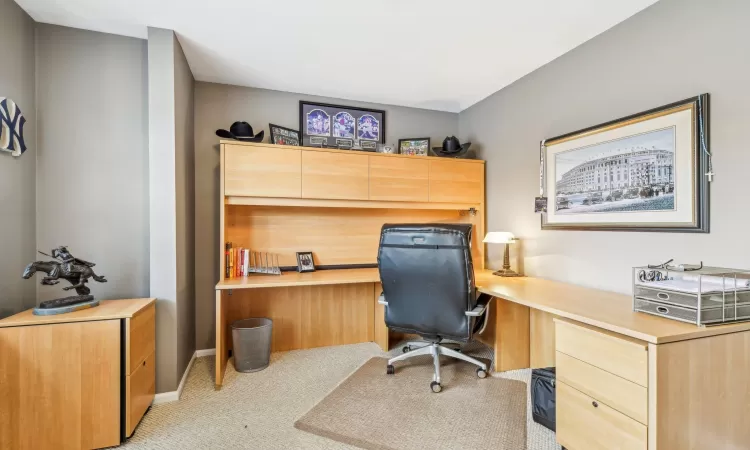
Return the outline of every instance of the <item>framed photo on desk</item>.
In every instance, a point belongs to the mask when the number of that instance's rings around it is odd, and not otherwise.
[[[296,255],[298,266],[298,272],[302,273],[309,272],[314,272],[315,269],[312,252],[297,252]]]

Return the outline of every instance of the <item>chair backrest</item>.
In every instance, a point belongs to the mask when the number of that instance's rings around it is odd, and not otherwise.
[[[383,291],[387,303],[385,319],[387,327],[406,332],[416,333],[428,338],[443,337],[465,341],[471,337],[472,322],[464,313],[474,307],[476,300],[471,245],[472,224],[387,224],[382,227],[378,258],[378,264]]]

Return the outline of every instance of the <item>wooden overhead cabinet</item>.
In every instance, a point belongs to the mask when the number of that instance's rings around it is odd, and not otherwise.
[[[321,199],[367,200],[369,191],[368,180],[368,155],[358,154],[305,151],[302,155],[302,198]]]
[[[428,161],[415,158],[400,158],[377,156],[369,156],[369,200],[382,201],[428,202],[429,197],[429,179],[428,175],[429,169]]]
[[[484,199],[484,164],[471,161],[462,161],[454,159],[436,160],[429,160],[429,202],[464,203],[482,203]]]
[[[301,151],[284,147],[245,146],[237,145],[225,145],[224,178],[224,184],[225,196],[273,197],[300,198],[301,194]]]

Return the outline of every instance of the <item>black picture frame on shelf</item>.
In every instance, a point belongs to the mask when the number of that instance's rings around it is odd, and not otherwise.
[[[298,272],[302,273],[309,272],[314,272],[315,268],[313,256],[313,253],[308,251],[309,252],[297,252],[296,255]]]
[[[284,127],[275,124],[269,123],[269,127],[271,138],[271,143],[274,144],[279,145],[300,146],[301,144],[299,131]]]
[[[411,138],[399,139],[398,148],[398,153],[406,155],[425,156],[429,156],[430,152],[430,140],[429,136],[424,138]]]
[[[302,100],[299,103],[299,120],[300,140],[301,146],[315,147],[340,148],[336,141],[351,140],[353,144],[350,149],[375,151],[377,144],[385,144],[386,122],[386,111],[377,109],[313,102]]]

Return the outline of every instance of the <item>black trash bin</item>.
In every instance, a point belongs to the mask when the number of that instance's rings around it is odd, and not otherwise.
[[[553,431],[556,431],[556,397],[556,376],[555,367],[548,367],[550,368],[536,369],[532,370],[531,385],[532,416],[534,421]]]

